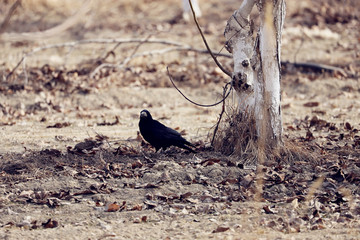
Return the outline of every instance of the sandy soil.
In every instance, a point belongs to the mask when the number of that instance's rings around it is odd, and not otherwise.
[[[207,55],[183,51],[135,58],[120,69],[104,69],[92,79],[91,72],[101,63],[120,63],[133,54],[156,50],[168,47],[161,44],[115,44],[95,44],[77,45],[72,48],[56,48],[38,52],[26,58],[26,72],[20,66],[10,78],[5,78],[21,59],[23,53],[35,48],[51,44],[99,38],[145,38],[175,41],[203,49],[203,44],[194,24],[181,19],[181,1],[104,1],[92,1],[91,10],[84,18],[68,30],[50,38],[33,41],[1,41],[0,126],[0,238],[7,239],[315,239],[358,239],[360,234],[360,137],[358,132],[360,121],[359,81],[360,57],[359,9],[356,1],[288,1],[287,17],[283,34],[282,58],[284,62],[282,80],[282,101],[284,136],[286,144],[300,146],[300,151],[311,157],[285,161],[263,166],[264,181],[262,201],[255,201],[255,166],[249,163],[247,156],[224,155],[209,149],[213,129],[222,107],[206,108],[197,107],[186,101],[171,85],[166,72],[168,65],[178,85],[192,99],[202,103],[213,103],[221,98],[222,87],[228,80]],[[5,32],[30,32],[46,30],[62,22],[74,13],[81,5],[66,1],[60,5],[55,1],[25,1],[18,7]],[[197,145],[198,153],[192,154],[173,148],[164,153],[156,153],[137,136],[139,111],[149,109],[155,118],[179,131],[189,140]],[[228,0],[221,3],[211,0],[200,1],[204,16],[199,20],[212,48],[225,54],[223,31],[228,18],[238,6],[238,1]],[[333,71],[316,71],[310,68],[292,66],[294,62],[315,62],[343,68],[343,72]],[[4,16],[14,1],[0,4],[1,15]],[[222,57],[221,61],[227,69],[232,69],[231,58]],[[227,105],[232,106],[237,98],[231,95]],[[85,149],[84,142],[91,145]]]

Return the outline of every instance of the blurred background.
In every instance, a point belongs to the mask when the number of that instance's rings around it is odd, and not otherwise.
[[[183,19],[182,1],[178,0],[138,1],[87,0],[81,1],[29,0],[25,1],[3,0],[0,5],[1,25],[0,29],[1,121],[3,136],[9,144],[4,149],[12,148],[22,141],[36,148],[60,145],[64,148],[68,143],[88,136],[89,128],[95,128],[115,139],[136,138],[138,114],[144,107],[150,109],[154,116],[164,120],[166,124],[185,130],[191,139],[206,141],[209,132],[216,122],[220,107],[206,109],[193,106],[182,98],[173,88],[166,72],[167,65],[174,79],[187,95],[200,103],[209,104],[221,98],[222,88],[229,79],[216,66],[210,56],[199,52],[205,48],[197,29],[192,19],[187,21]],[[357,0],[346,0],[294,1],[287,1],[287,12],[282,41],[282,59],[283,63],[282,92],[284,125],[285,133],[292,136],[306,137],[306,130],[299,124],[314,116],[338,125],[349,122],[353,125],[359,125],[359,84],[360,54],[359,9]],[[227,55],[218,58],[225,68],[232,70],[232,59],[224,47],[225,39],[223,35],[227,20],[240,5],[240,1],[230,0],[221,1],[209,0],[199,0],[202,15],[199,22],[213,51]],[[305,67],[302,63],[326,64],[329,68]],[[258,13],[256,7],[251,15],[254,22],[258,22]],[[30,136],[34,138],[34,131],[42,138],[34,143]],[[236,95],[230,98],[230,105],[236,103]],[[46,128],[58,124],[59,128]],[[150,43],[139,40],[158,42]]]

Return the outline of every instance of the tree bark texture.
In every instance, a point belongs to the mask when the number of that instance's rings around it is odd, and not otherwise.
[[[282,127],[280,97],[280,80],[281,76],[280,69],[281,35],[285,13],[285,0],[244,0],[239,9],[229,18],[224,34],[227,40],[226,49],[233,54],[234,63],[233,84],[239,98],[239,110],[245,112],[250,116],[254,116],[256,124],[256,128],[259,144],[265,144],[272,147],[277,146],[282,143]],[[255,4],[256,4],[260,14],[260,23],[255,37],[254,35],[254,26],[253,22],[250,18],[250,14]]]

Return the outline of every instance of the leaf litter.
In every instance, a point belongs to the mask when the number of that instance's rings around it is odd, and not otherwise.
[[[256,166],[248,149],[233,149],[228,144],[222,153],[211,151],[202,139],[197,141],[199,152],[194,155],[174,149],[158,154],[138,135],[133,139],[117,140],[104,135],[84,138],[77,137],[69,144],[60,136],[58,140],[67,144],[66,150],[46,147],[39,151],[28,149],[15,153],[2,153],[0,167],[1,190],[0,195],[0,210],[3,217],[0,221],[0,228],[7,229],[39,230],[69,226],[94,225],[106,230],[104,237],[123,236],[118,232],[113,234],[109,229],[112,221],[118,227],[125,223],[143,225],[159,224],[163,222],[189,221],[195,229],[205,229],[207,238],[213,234],[244,234],[257,231],[274,231],[278,234],[305,233],[317,230],[346,229],[358,233],[360,216],[360,147],[359,122],[347,114],[357,108],[356,103],[344,107],[336,99],[358,97],[358,86],[353,84],[353,77],[359,67],[356,63],[347,69],[352,75],[330,74],[308,68],[300,70],[289,67],[283,72],[284,99],[292,102],[284,102],[285,132],[285,141],[292,151],[280,153],[262,166]],[[103,62],[95,61],[84,62],[73,67],[59,67],[48,63],[38,66],[27,66],[28,84],[23,83],[23,71],[16,71],[9,81],[1,81],[0,91],[3,96],[10,98],[20,95],[35,94],[41,97],[31,102],[13,104],[5,100],[0,104],[1,126],[7,127],[20,125],[27,119],[44,123],[48,130],[65,130],[78,124],[65,119],[51,116],[59,113],[66,115],[75,111],[78,118],[88,121],[84,125],[116,128],[126,124],[122,115],[99,116],[91,110],[93,106],[77,104],[78,97],[86,97],[116,87],[145,88],[150,91],[154,88],[171,87],[163,71],[166,65],[171,64],[174,78],[181,86],[195,89],[206,84],[223,84],[227,80],[205,59],[188,53],[181,56],[192,56],[199,64],[181,63],[177,61],[152,63],[147,60],[134,63],[125,70],[104,69],[93,79],[89,78],[89,73]],[[324,14],[313,16],[311,8],[306,7],[291,13],[293,26],[300,23],[311,26],[327,24],[331,22],[347,23],[351,27],[352,21],[358,21],[348,4],[334,13],[329,2],[319,8]],[[117,107],[123,110],[157,106],[156,102],[148,102],[139,97],[141,103],[119,101]],[[262,202],[255,201],[257,176],[256,168],[261,168],[263,173]],[[317,98],[312,89],[315,84],[320,87],[330,85],[327,101]],[[172,239],[174,233],[184,232],[180,225],[168,226],[165,237]],[[99,109],[114,110],[114,102],[99,103]],[[306,115],[286,115],[297,111],[299,106],[306,109]],[[127,28],[139,28],[144,27],[130,22]],[[175,125],[184,134],[190,134],[189,130]],[[171,117],[163,113],[162,121],[171,121]],[[76,220],[68,217],[69,212],[77,216]],[[47,213],[37,214],[35,208]],[[102,219],[97,225],[95,219]],[[281,161],[290,156],[289,161]],[[168,29],[170,25],[162,25]]]

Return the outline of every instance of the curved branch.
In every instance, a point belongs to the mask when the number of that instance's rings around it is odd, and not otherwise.
[[[207,42],[201,29],[197,20],[195,12],[192,5],[191,0],[189,0],[190,8],[191,6],[191,12],[192,10],[194,20],[205,45],[208,51],[218,67],[227,75],[231,78],[232,78],[232,74],[228,71],[220,64],[215,56],[211,50]]]
[[[78,45],[91,44],[95,44],[130,43],[155,44],[161,44],[165,45],[174,46],[174,48],[163,49],[156,51],[152,51],[132,55],[130,59],[126,58],[123,62],[127,62],[133,58],[141,56],[149,55],[154,54],[159,54],[172,51],[192,51],[205,54],[209,52],[204,49],[199,49],[193,48],[189,45],[186,45],[179,42],[165,40],[163,39],[147,39],[149,40],[143,39],[86,39],[84,40],[76,41],[56,44],[52,44],[40,47],[35,48],[32,50],[24,54],[20,61],[17,64],[10,72],[6,77],[7,80],[10,77],[26,58],[38,52],[44,51],[49,49],[67,47],[72,48]],[[230,58],[232,56],[228,54],[216,54],[216,55]],[[105,67],[115,67],[119,64],[106,64],[109,66],[102,66]]]
[[[74,25],[82,19],[86,13],[90,11],[91,1],[93,0],[86,0],[77,12],[62,23],[52,28],[48,29],[44,31],[33,32],[17,33],[4,33],[0,35],[0,40],[7,41],[33,41],[42,39],[52,37],[68,29]]]
[[[0,33],[1,35],[5,31],[7,27],[11,17],[15,11],[18,6],[21,5],[21,0],[16,0],[10,8],[8,12],[0,26]]]
[[[187,51],[200,53],[204,54],[208,54],[208,50],[198,49],[193,48],[186,46],[181,46],[177,47],[170,47],[168,48],[149,51],[134,54],[124,59],[121,63],[117,64],[104,63],[95,68],[90,75],[90,78],[94,78],[100,69],[105,68],[117,68],[119,69],[123,67],[131,60],[137,57],[147,56],[152,55],[156,55],[177,51]],[[216,54],[217,56],[221,56],[231,58],[231,55],[227,54]]]
[[[187,97],[182,93],[180,89],[178,89],[174,82],[172,77],[170,74],[168,67],[167,68],[167,72],[170,80],[175,89],[188,101],[197,106],[204,107],[212,107],[217,105],[225,101],[228,96],[230,95],[232,88],[231,82],[226,83],[226,84],[224,87],[224,89],[223,98],[219,101],[213,104],[200,104],[195,102]],[[225,94],[229,85],[230,85],[230,87],[229,91]]]

